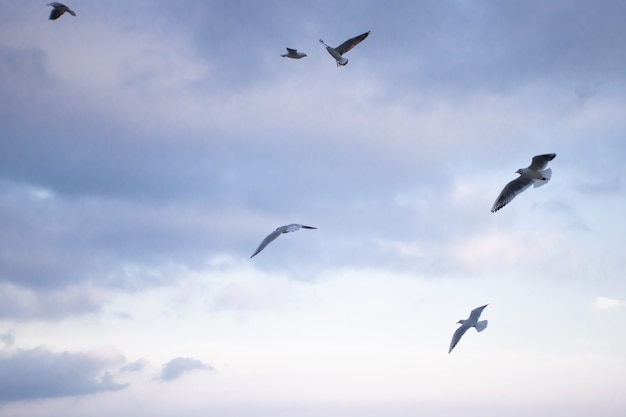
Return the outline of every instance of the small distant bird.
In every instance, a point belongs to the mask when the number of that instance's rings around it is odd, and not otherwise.
[[[515,172],[521,176],[508,183],[504,188],[492,206],[491,212],[497,211],[513,200],[513,198],[525,190],[532,185],[536,188],[545,184],[551,179],[552,169],[545,169],[549,161],[552,161],[557,155],[554,153],[540,155],[534,156],[530,165],[526,168],[519,169]]]
[[[321,43],[325,46],[330,55],[335,59],[338,67],[347,65],[348,60],[342,56],[353,48],[365,39],[369,35],[370,31],[369,31],[358,36],[352,38],[346,41],[339,46],[335,48],[333,48],[325,44],[321,38],[319,41]]]
[[[297,49],[287,48],[286,47],[287,52],[286,54],[282,54],[281,56],[295,59],[300,59],[304,57],[307,57],[307,54],[302,52],[298,52]]]
[[[468,319],[464,320],[460,320],[456,323],[463,325],[457,329],[454,333],[451,342],[448,353],[450,353],[457,344],[468,329],[474,326],[478,332],[482,331],[486,328],[488,324],[488,320],[478,321],[478,320],[483,310],[488,305],[483,305],[485,306],[478,307],[472,310]]]
[[[301,228],[308,229],[316,229],[318,228],[309,226],[297,224],[291,224],[287,225],[281,226],[277,228],[271,233],[264,238],[264,239],[255,251],[250,258],[254,257],[256,255],[260,252],[270,243],[283,233],[295,232]]]
[[[49,20],[56,20],[66,12],[67,12],[73,16],[76,16],[76,13],[64,4],[57,2],[52,2],[46,5],[50,6],[54,7],[53,8],[49,17]]]

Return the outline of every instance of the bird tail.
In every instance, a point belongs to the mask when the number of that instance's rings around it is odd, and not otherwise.
[[[541,173],[541,174],[544,179],[538,179],[534,180],[534,188],[536,188],[546,184],[550,179],[552,174],[552,170],[549,168],[539,172]]]
[[[486,328],[488,324],[488,320],[484,320],[482,321],[478,321],[475,326],[476,330],[479,332],[483,331]]]

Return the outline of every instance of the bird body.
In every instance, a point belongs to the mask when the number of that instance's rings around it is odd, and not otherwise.
[[[73,16],[76,16],[76,13],[71,9],[65,5],[61,3],[57,2],[52,2],[47,4],[48,6],[52,6],[53,8],[49,17],[49,20],[56,20],[66,12],[67,12]]]
[[[286,54],[282,54],[281,57],[286,57],[296,59],[300,59],[304,57],[307,57],[307,54],[302,52],[298,52],[297,49],[287,48],[286,47],[287,52]]]
[[[315,227],[298,224],[290,224],[288,225],[281,226],[277,228],[271,233],[264,238],[264,239],[255,251],[250,258],[254,257],[256,255],[260,252],[270,243],[282,234],[291,232],[295,232],[301,228],[308,229],[318,229]]]
[[[488,320],[478,321],[478,320],[482,312],[488,305],[483,305],[472,310],[468,319],[464,320],[460,320],[456,323],[461,324],[461,325],[454,333],[451,341],[448,354],[450,353],[458,343],[467,330],[472,327],[476,328],[477,332],[481,332],[486,328],[488,324]]]
[[[362,34],[355,37],[349,39],[337,47],[335,48],[326,45],[322,39],[318,40],[326,47],[326,49],[329,53],[336,61],[338,67],[347,65],[348,60],[342,56],[349,51],[365,39],[369,35],[370,31],[367,32]]]
[[[531,163],[527,168],[521,168],[516,171],[520,176],[510,182],[505,186],[492,206],[491,212],[496,212],[513,200],[513,198],[525,190],[532,185],[536,188],[545,184],[550,180],[552,173],[552,169],[546,169],[547,164],[556,157],[555,153],[534,156]]]

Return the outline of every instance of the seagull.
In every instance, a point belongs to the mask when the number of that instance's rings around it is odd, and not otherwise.
[[[49,17],[49,20],[53,20],[57,19],[61,16],[66,12],[67,12],[73,16],[76,16],[76,13],[64,4],[57,2],[52,2],[46,5],[50,6],[54,7],[53,8]]]
[[[449,354],[458,343],[461,338],[470,327],[475,327],[478,332],[483,331],[487,326],[488,322],[487,320],[479,321],[478,320],[483,310],[488,305],[483,305],[485,306],[478,307],[472,310],[468,319],[464,320],[460,320],[456,323],[463,325],[457,329],[454,333],[451,341],[448,354]]]
[[[287,52],[286,54],[282,54],[281,56],[295,59],[300,59],[304,57],[307,57],[307,54],[302,52],[298,52],[297,49],[287,48],[286,47]]]
[[[335,48],[333,48],[325,44],[321,38],[319,41],[321,43],[325,46],[330,55],[335,59],[338,67],[347,65],[348,60],[342,56],[353,48],[366,38],[369,35],[370,31],[369,31],[358,36],[352,38],[346,41],[339,46]]]
[[[256,255],[260,252],[270,243],[283,233],[295,232],[301,228],[308,229],[318,229],[315,227],[298,224],[290,224],[288,225],[281,226],[277,228],[271,233],[264,238],[264,239],[255,251],[250,258],[254,257]]]
[[[495,212],[502,208],[512,200],[516,196],[532,185],[536,188],[545,184],[551,179],[552,169],[545,169],[549,161],[552,161],[556,156],[555,152],[549,154],[537,155],[532,158],[532,163],[526,168],[519,169],[515,172],[521,175],[507,184],[502,191],[492,206],[491,212]]]

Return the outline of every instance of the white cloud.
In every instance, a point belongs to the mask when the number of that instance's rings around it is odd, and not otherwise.
[[[620,310],[618,309],[626,308],[626,301],[622,301],[607,297],[599,296],[594,299],[594,308],[603,311]]]

